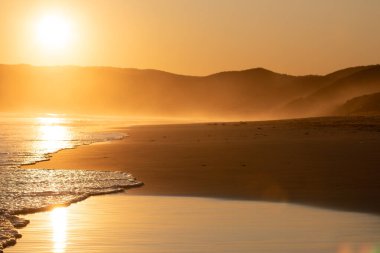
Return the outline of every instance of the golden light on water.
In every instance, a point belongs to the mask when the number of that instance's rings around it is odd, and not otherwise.
[[[52,232],[53,252],[56,253],[60,253],[65,252],[67,240],[67,209],[65,208],[56,208],[50,212],[50,221],[52,228],[53,234]]]
[[[65,119],[57,117],[47,117],[43,118],[37,118],[38,124],[39,124],[38,129],[38,140],[41,140],[36,144],[39,146],[35,147],[45,153],[50,153],[55,152],[63,148],[67,148],[68,143],[71,139],[71,132],[68,127],[64,125]]]
[[[62,118],[56,117],[39,117],[41,118],[37,118],[38,123],[42,125],[46,125],[61,124],[65,122],[66,121]]]

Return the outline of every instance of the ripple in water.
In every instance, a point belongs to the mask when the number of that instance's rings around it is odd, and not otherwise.
[[[135,180],[132,175],[124,172],[115,172],[72,170],[55,170],[37,169],[29,170],[19,169],[19,165],[32,163],[49,159],[50,154],[60,150],[98,142],[124,138],[123,134],[117,133],[103,132],[105,124],[97,120],[81,119],[71,119],[59,117],[39,117],[37,118],[0,118],[0,253],[3,249],[16,243],[17,238],[22,237],[16,229],[27,225],[29,221],[15,215],[24,214],[47,210],[56,206],[66,206],[85,199],[89,196],[119,192],[131,187],[140,186],[142,183]]]
[[[0,249],[16,244],[16,239],[22,236],[15,230],[26,225],[30,222],[14,215],[24,214],[47,210],[56,206],[66,206],[72,203],[80,201],[94,195],[106,194],[119,192],[131,187],[141,186],[143,184],[138,181],[130,174],[123,172],[90,171],[78,170],[56,170],[34,169],[27,170],[19,169],[1,169],[0,174],[2,184],[0,184]]]

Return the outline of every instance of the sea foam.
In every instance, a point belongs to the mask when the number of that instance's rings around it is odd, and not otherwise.
[[[0,176],[1,181],[0,188],[0,249],[16,244],[16,239],[22,237],[16,229],[27,225],[30,222],[15,215],[48,210],[57,206],[67,206],[71,204],[85,199],[90,196],[120,192],[128,188],[143,185],[130,174],[125,172],[80,170],[57,170],[35,169],[0,169]]]
[[[30,164],[49,159],[52,153],[65,149],[74,148],[78,146],[121,139],[127,136],[123,133],[105,130],[122,123],[98,118],[70,118],[59,115],[40,115],[36,117],[4,117],[0,116],[0,253],[3,248],[13,245],[21,236],[16,229],[27,225],[28,221],[16,215],[48,210],[56,206],[66,206],[85,199],[92,195],[112,193],[122,191],[126,188],[141,185],[141,183],[135,180],[130,174],[123,172],[111,172],[72,170],[53,170],[37,169],[29,170],[19,169],[21,165]]]

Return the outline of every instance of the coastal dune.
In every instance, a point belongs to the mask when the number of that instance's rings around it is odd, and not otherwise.
[[[380,177],[380,117],[338,117],[336,118],[316,118],[292,120],[251,122],[183,124],[144,126],[134,126],[115,130],[127,134],[126,139],[80,147],[70,150],[63,150],[52,156],[50,160],[23,167],[28,168],[112,170],[124,170],[130,172],[146,185],[142,187],[130,190],[128,194],[143,195],[192,196],[288,202],[346,210],[380,213],[380,191],[378,184]]]

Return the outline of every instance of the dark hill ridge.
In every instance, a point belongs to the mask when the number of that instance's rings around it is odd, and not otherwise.
[[[302,97],[292,101],[282,109],[290,117],[294,116],[298,117],[317,116],[329,115],[339,106],[346,102],[348,100],[354,97],[377,92],[380,92],[380,65],[371,66],[352,68],[332,73],[332,74],[325,76],[326,80],[326,85],[316,90],[307,96],[306,97]]]
[[[369,66],[364,66],[352,67],[336,71],[331,73],[325,76],[329,78],[330,78],[335,81],[336,80],[349,76],[363,70],[365,70],[373,67],[377,65],[371,65]]]
[[[379,93],[375,93],[373,94],[360,96],[355,98],[351,99],[341,106],[336,110],[336,113],[340,115],[364,115],[362,114],[371,115],[380,115],[380,91]]]
[[[238,119],[266,119],[284,117],[298,117],[322,115],[335,111],[337,107],[353,97],[380,91],[380,65],[349,68],[335,72],[325,76],[312,75],[308,76],[295,76],[277,73],[261,68],[224,72],[202,77],[179,75],[157,70],[143,70],[128,68],[60,66],[50,67],[39,67],[27,65],[0,65],[0,111],[33,112],[89,113],[100,114],[118,114],[134,116],[139,115],[173,117],[198,117]]]

